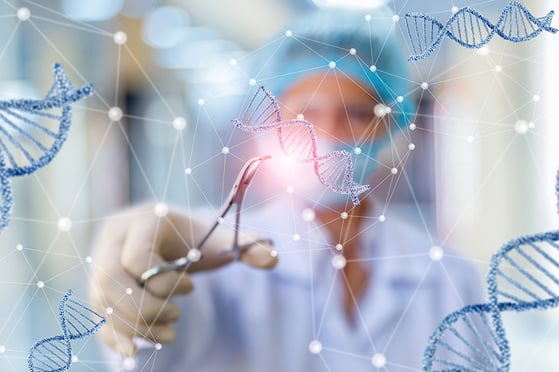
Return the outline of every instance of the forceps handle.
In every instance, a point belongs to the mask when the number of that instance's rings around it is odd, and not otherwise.
[[[188,258],[184,256],[169,262],[166,262],[160,265],[148,269],[141,274],[137,281],[140,287],[144,287],[146,282],[151,278],[158,275],[162,273],[173,271],[184,270],[190,262]]]
[[[192,261],[189,260],[187,256],[184,256],[179,258],[172,261],[166,262],[160,265],[150,268],[143,272],[137,280],[138,285],[143,288],[146,282],[153,277],[158,275],[164,273],[172,271],[179,271],[186,270],[188,266]],[[237,253],[235,248],[237,248],[239,254],[249,248],[255,244],[264,244],[273,245],[273,241],[269,239],[257,239],[255,241],[235,247],[235,245],[232,249],[223,251],[225,253],[233,252]],[[238,259],[238,255],[236,258]]]

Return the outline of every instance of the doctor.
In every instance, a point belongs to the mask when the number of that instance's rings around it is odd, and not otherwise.
[[[390,371],[420,370],[423,351],[431,334],[444,316],[466,304],[482,302],[475,270],[462,259],[453,259],[432,241],[427,233],[390,216],[390,207],[375,199],[374,190],[360,195],[361,203],[355,207],[345,197],[328,190],[318,182],[311,168],[283,177],[264,168],[257,178],[273,178],[275,183],[293,182],[293,193],[283,193],[266,205],[243,212],[241,244],[249,244],[260,237],[274,240],[274,247],[264,243],[252,244],[235,263],[232,254],[221,254],[231,246],[233,231],[221,225],[205,245],[202,259],[185,273],[167,273],[149,280],[143,289],[135,281],[147,268],[185,255],[201,239],[216,216],[205,218],[176,210],[155,214],[152,207],[135,208],[112,218],[102,230],[95,249],[95,267],[91,282],[91,301],[99,310],[107,310],[108,323],[98,332],[102,341],[122,357],[133,357],[137,371],[220,371],[257,372],[369,371],[385,368]],[[257,66],[257,81],[267,87],[279,98],[283,120],[300,116],[313,123],[318,135],[319,155],[340,148],[354,153],[355,182],[365,183],[374,172],[390,172],[392,168],[383,166],[378,157],[380,150],[391,146],[392,138],[407,127],[414,112],[406,58],[392,20],[392,12],[384,6],[365,11],[323,10],[305,15],[280,35],[281,45],[270,60]],[[265,148],[277,147],[277,140],[271,134]]]

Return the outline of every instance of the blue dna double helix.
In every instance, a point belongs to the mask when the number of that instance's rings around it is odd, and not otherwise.
[[[350,153],[344,150],[338,150],[319,156],[317,152],[317,135],[312,123],[303,119],[282,120],[278,102],[270,91],[261,86],[243,109],[241,117],[232,120],[233,124],[241,130],[254,133],[263,131],[276,130],[281,150],[289,158],[300,163],[313,163],[314,172],[322,185],[334,192],[344,195],[349,195],[354,205],[359,205],[358,195],[370,189],[370,185],[361,185],[354,182],[353,177],[353,162]]]
[[[69,290],[60,302],[59,309],[59,320],[63,334],[43,339],[35,343],[30,349],[28,357],[28,370],[31,372],[59,372],[68,370],[72,362],[72,347],[70,341],[78,339],[84,338],[96,332],[105,322],[105,318],[88,307],[81,303],[71,298],[73,290]]]
[[[488,295],[488,303],[482,304],[468,305],[461,309],[448,315],[440,324],[431,336],[424,354],[423,371],[509,371],[511,353],[501,314],[508,311],[521,312],[532,310],[543,310],[559,306],[559,231],[552,231],[518,238],[510,241],[501,247],[492,257],[486,280]],[[556,193],[559,198],[559,170],[556,177]]]
[[[93,84],[87,84],[75,90],[60,64],[56,63],[54,67],[54,82],[45,97],[41,99],[13,99],[0,101],[0,193],[1,197],[0,214],[0,231],[8,225],[9,217],[13,203],[10,181],[11,177],[27,175],[48,164],[60,150],[62,145],[66,139],[71,123],[71,116],[72,104],[93,93]]]
[[[512,42],[524,42],[538,36],[543,30],[555,34],[558,30],[550,26],[554,14],[553,10],[542,17],[536,18],[521,4],[517,1],[511,1],[505,7],[496,23],[492,23],[477,11],[468,7],[463,7],[453,14],[444,25],[433,17],[420,13],[406,13],[405,18],[407,31],[414,55],[409,57],[408,61],[416,61],[426,58],[436,50],[445,36],[466,48],[480,48],[488,43],[495,35]]]

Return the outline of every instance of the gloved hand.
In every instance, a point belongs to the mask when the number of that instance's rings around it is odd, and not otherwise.
[[[197,245],[210,228],[211,223],[203,223],[176,211],[170,211],[163,217],[156,216],[153,207],[140,207],[110,218],[104,226],[95,247],[93,259],[93,271],[90,283],[90,304],[98,311],[107,315],[107,322],[98,333],[103,342],[124,356],[133,356],[137,350],[132,338],[139,337],[161,343],[169,343],[175,340],[176,334],[170,323],[178,320],[180,313],[179,307],[171,301],[171,296],[190,292],[194,288],[188,274],[198,270],[209,270],[231,262],[235,259],[233,252],[222,254],[232,247],[233,231],[221,225],[217,228],[202,248],[202,259],[189,267],[188,272],[168,272],[147,280],[144,289],[137,284],[137,279],[147,269],[160,264],[186,255],[189,249]],[[273,267],[278,260],[269,243],[255,243],[241,253],[240,260],[252,266],[265,269]],[[240,232],[239,245],[251,243],[257,240],[256,236]]]

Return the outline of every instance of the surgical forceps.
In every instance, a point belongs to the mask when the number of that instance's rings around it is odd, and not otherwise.
[[[166,272],[173,271],[180,271],[185,270],[189,267],[191,263],[198,260],[200,251],[216,228],[223,222],[223,219],[234,204],[236,205],[234,237],[232,248],[222,253],[233,251],[238,259],[242,251],[257,243],[265,243],[272,244],[272,240],[262,239],[240,246],[238,245],[240,215],[242,204],[246,191],[262,161],[272,158],[268,155],[255,157],[248,160],[241,169],[226,201],[223,205],[220,213],[216,221],[199,243],[196,248],[192,248],[187,255],[151,268],[143,272],[137,281],[142,288],[149,279]],[[192,254],[193,249],[196,254]]]

